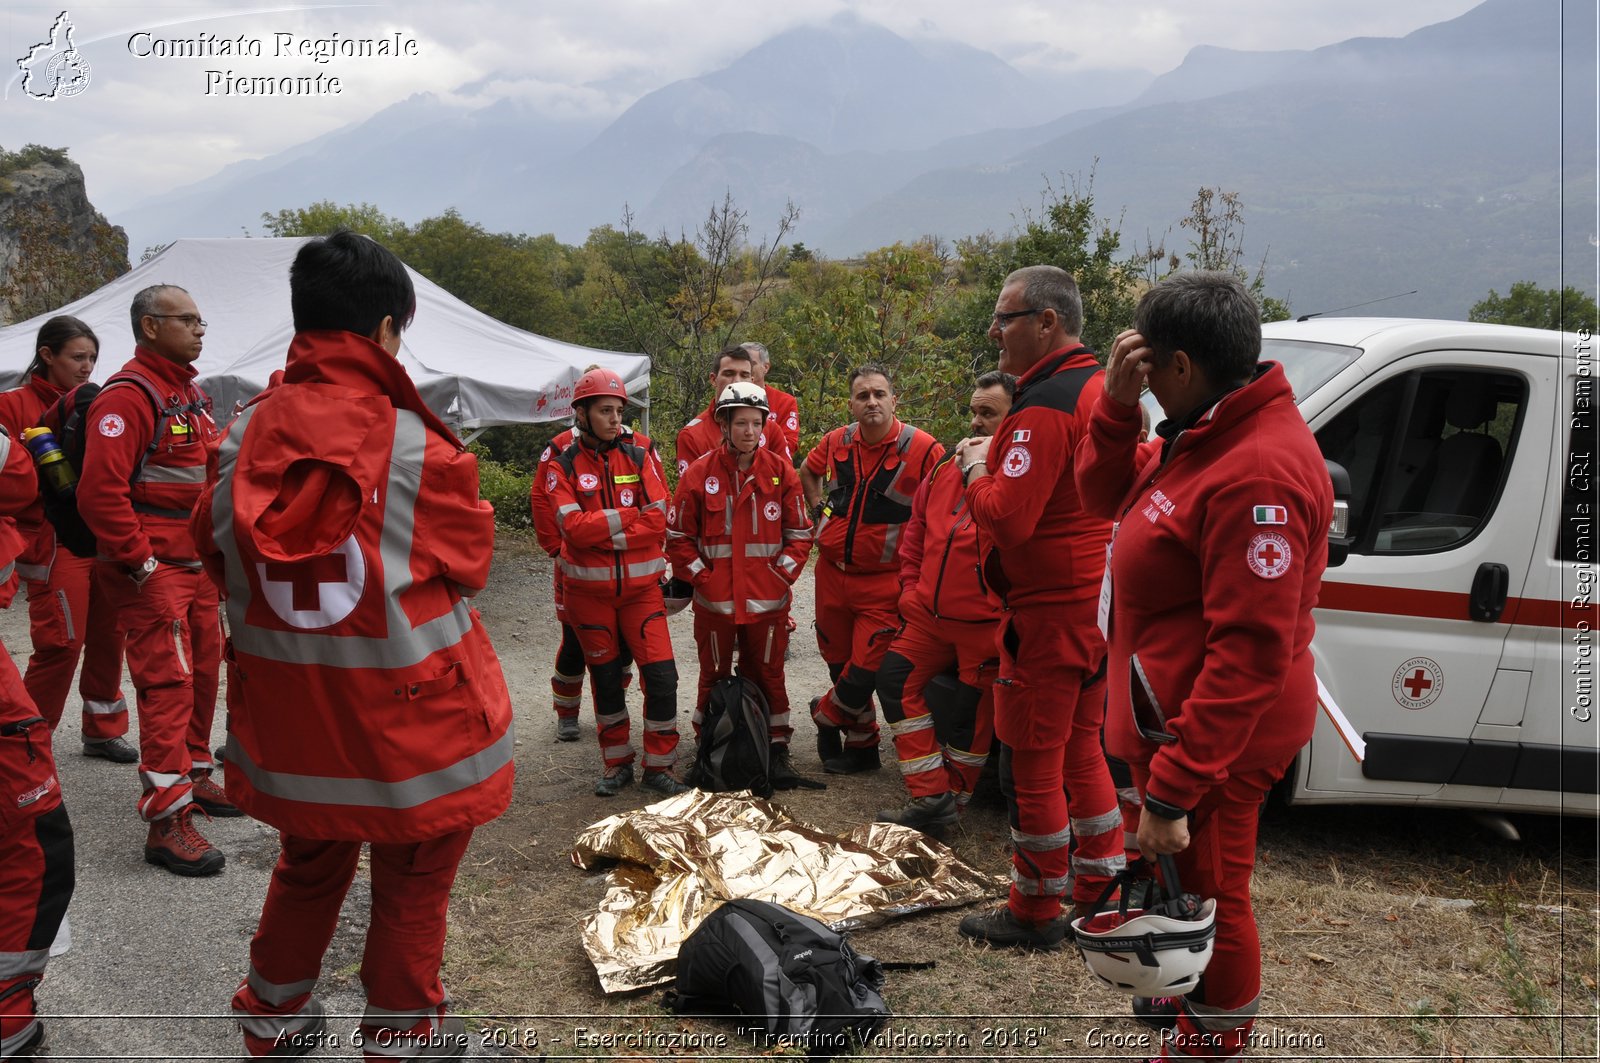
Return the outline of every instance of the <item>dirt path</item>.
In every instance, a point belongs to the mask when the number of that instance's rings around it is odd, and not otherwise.
[[[1527,817],[1520,846],[1496,840],[1462,813],[1384,809],[1290,809],[1268,814],[1255,886],[1265,959],[1263,1006],[1254,1056],[1323,1059],[1593,1058],[1596,1050],[1596,871],[1594,822]],[[578,871],[567,858],[572,839],[587,824],[650,800],[637,786],[612,800],[592,796],[600,763],[595,741],[556,744],[547,683],[558,637],[550,602],[550,563],[525,536],[502,535],[490,588],[477,602],[506,669],[516,708],[518,781],[511,811],[477,834],[457,885],[445,974],[455,1005],[498,1043],[550,1058],[655,1058],[762,1054],[732,1038],[731,1027],[678,1020],[662,1011],[657,993],[606,998],[578,942],[578,926],[604,893],[604,877]],[[238,1049],[225,1004],[242,971],[275,845],[270,830],[246,820],[215,821],[207,833],[230,854],[230,868],[218,879],[182,883],[140,861],[131,775],[78,756],[75,727],[58,734],[56,748],[79,839],[79,890],[72,909],[75,948],[53,964],[42,998],[55,1015],[112,1014],[118,1020],[57,1018],[56,1059],[216,1058]],[[857,947],[884,960],[936,960],[933,970],[893,973],[885,994],[896,1015],[871,1053],[894,1058],[954,1055],[983,1058],[1129,1059],[1156,1048],[1126,1017],[1125,1002],[1094,986],[1075,953],[1023,957],[968,946],[955,935],[960,911],[913,916],[856,936]],[[829,781],[830,789],[779,795],[796,818],[840,832],[905,799],[890,753],[881,772]],[[789,675],[798,769],[821,778],[805,703],[828,685],[811,637],[810,573],[801,582]],[[365,921],[364,883],[358,878],[318,989],[339,1012],[360,1012],[356,973]],[[971,808],[949,841],[967,860],[999,874],[1006,869],[1004,812],[983,806]],[[688,612],[671,621],[680,664],[680,725],[686,757],[695,668]],[[20,665],[27,651],[25,606],[0,614],[0,634]],[[639,696],[629,694],[638,742]],[[324,1058],[358,1058],[346,1045]]]

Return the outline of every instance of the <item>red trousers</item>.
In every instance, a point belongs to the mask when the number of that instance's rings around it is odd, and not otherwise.
[[[38,1021],[33,997],[74,889],[73,835],[52,758],[50,729],[41,721],[8,654],[0,646],[0,1059],[9,1059],[34,1033]]]
[[[87,741],[105,741],[128,732],[128,709],[120,689],[124,641],[117,630],[115,616],[94,576],[95,563],[58,547],[44,579],[26,580],[32,648],[24,680],[28,693],[53,730],[58,728],[81,652],[84,664],[78,687],[82,698],[82,736]]]
[[[221,638],[216,587],[202,571],[162,563],[141,586],[135,585],[118,564],[96,561],[96,575],[126,643],[127,666],[137,695],[143,792],[137,808],[146,821],[163,818],[191,800],[189,771],[213,768],[210,737],[219,683]]]
[[[998,667],[994,623],[964,623],[938,620],[921,602],[909,601],[901,630],[892,642],[878,671],[877,691],[893,735],[900,768],[910,794],[915,798],[953,792],[961,805],[966,805],[982,772],[993,738],[993,686]],[[954,668],[960,683],[980,693],[972,720],[953,721],[955,734],[940,735],[924,694],[930,679]]]
[[[596,706],[597,727],[603,760],[608,767],[632,763],[636,756],[630,740],[630,721],[624,694],[622,652],[625,647],[638,665],[644,700],[644,770],[670,770],[677,756],[676,695],[677,675],[661,590],[653,585],[615,597],[569,592],[565,594],[564,618],[576,633],[589,669]]]
[[[819,725],[843,728],[846,748],[875,748],[880,740],[872,695],[876,685],[876,673],[901,623],[898,612],[899,580],[896,572],[870,573],[845,573],[824,558],[816,564],[816,629],[820,653],[828,665],[834,685],[819,702],[813,716]]]
[[[1070,891],[1075,902],[1093,902],[1125,863],[1122,846],[1122,819],[1101,744],[1105,688],[1100,645],[1091,603],[1081,607],[1053,607],[1007,612],[998,639],[1001,662],[995,705],[995,734],[1004,747],[1001,752],[1001,785],[1007,801],[1013,843],[1013,872],[1009,903],[1014,916],[1026,921],[1044,921],[1060,915],[1062,897]]]
[[[698,695],[692,721],[694,732],[698,738],[710,692],[715,683],[734,674],[736,654],[738,673],[753,683],[765,696],[770,712],[768,728],[769,743],[787,745],[793,732],[785,676],[785,653],[789,640],[788,611],[740,625],[731,618],[694,607],[694,631],[699,657]]]
[[[446,935],[446,916],[451,887],[473,832],[471,828],[423,842],[371,845],[371,910],[360,974],[368,1002],[360,1026],[363,1038],[375,1043],[363,1052],[366,1059],[388,1059],[413,1054],[398,1050],[408,1037],[422,1039],[437,1030],[446,1009],[446,994],[439,977]],[[250,1056],[267,1056],[278,1038],[302,1032],[313,1018],[305,1013],[361,854],[363,842],[311,840],[283,834],[281,855],[274,870],[250,953],[250,970],[232,999],[232,1009],[243,1030],[246,1050]]]
[[[1163,1056],[1232,1058],[1244,1051],[1258,1010],[1261,985],[1260,942],[1250,897],[1260,809],[1270,789],[1288,766],[1230,774],[1225,782],[1208,792],[1192,812],[1190,846],[1174,856],[1184,891],[1217,899],[1215,951],[1198,986],[1182,1000],[1176,1036],[1164,1046]],[[1148,763],[1129,764],[1141,796],[1146,790],[1149,779]]]

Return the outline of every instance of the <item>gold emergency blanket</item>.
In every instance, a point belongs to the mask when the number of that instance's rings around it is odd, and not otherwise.
[[[873,925],[919,910],[967,905],[1003,889],[1006,880],[975,870],[944,845],[918,831],[893,824],[871,822],[839,837],[790,819],[779,807],[750,794],[691,791],[593,824],[580,833],[572,853],[573,863],[585,869],[620,861],[610,875],[608,891],[597,912],[585,921],[582,940],[606,993],[641,989],[673,979],[679,946],[709,912],[727,899],[746,898],[777,902],[841,930]]]

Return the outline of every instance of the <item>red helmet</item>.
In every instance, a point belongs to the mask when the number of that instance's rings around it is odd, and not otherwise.
[[[596,367],[585,372],[575,385],[571,401],[574,405],[584,400],[612,395],[629,402],[626,385],[619,374],[609,369]]]

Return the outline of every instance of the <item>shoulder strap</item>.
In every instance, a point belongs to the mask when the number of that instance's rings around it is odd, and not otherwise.
[[[897,453],[903,457],[910,448],[918,431],[914,426],[904,423],[896,445]]]

